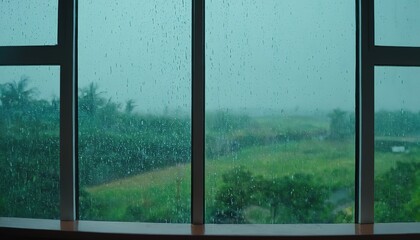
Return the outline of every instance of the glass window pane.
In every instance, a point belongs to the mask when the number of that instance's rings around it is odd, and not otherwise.
[[[41,1],[37,0],[5,0],[0,2],[0,46],[40,45],[53,45],[57,44],[58,16],[58,1],[56,0]]]
[[[420,22],[420,1],[414,0],[375,0],[375,45],[398,46],[420,46],[420,30],[419,26]]]
[[[59,129],[60,125],[59,118],[59,67],[55,66],[29,67],[1,67],[0,68],[0,190],[0,217],[15,217],[59,219]]]
[[[340,0],[298,1],[208,0],[206,4],[206,172],[206,221],[210,223],[290,223],[353,222],[354,196],[354,151],[355,26],[354,1]]]
[[[420,101],[419,97],[420,81],[420,68],[414,67],[375,67],[375,74],[375,193],[375,222],[399,222],[420,221],[419,208],[420,210]]]
[[[80,218],[90,220],[135,221],[152,222],[190,222],[190,188],[191,113],[191,1],[175,0],[168,1],[130,0],[125,1],[109,0],[79,1],[79,150],[80,200]]]

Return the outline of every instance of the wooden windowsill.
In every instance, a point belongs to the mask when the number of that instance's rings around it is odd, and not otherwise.
[[[276,225],[262,224],[219,225],[209,224],[197,226],[186,224],[137,223],[117,222],[83,221],[69,221],[11,218],[0,218],[0,236],[12,238],[16,237],[35,238],[62,239],[152,239],[229,239],[235,238],[238,239],[420,239],[420,223],[394,223],[372,224],[280,224]]]

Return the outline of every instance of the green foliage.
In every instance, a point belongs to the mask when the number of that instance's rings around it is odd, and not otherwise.
[[[29,79],[23,76],[20,81],[3,84],[0,88],[0,134],[0,178],[1,182],[0,187],[2,194],[0,198],[0,216],[43,218],[59,218],[59,134],[59,111],[48,101],[35,99],[36,88],[28,88]]]
[[[330,220],[324,217],[328,204],[326,203],[327,197],[327,192],[325,187],[317,184],[314,179],[309,175],[297,174],[290,177],[285,177],[274,182],[275,187],[274,192],[281,194],[277,200],[281,202],[281,204],[272,204],[274,221],[282,223],[313,223],[330,222]],[[283,211],[279,215],[279,210]],[[272,198],[272,202],[276,201]],[[271,184],[271,181],[266,184]]]
[[[420,113],[416,113],[408,111],[380,111],[375,114],[375,134],[379,136],[397,136],[401,137],[413,135],[417,135],[420,131]]]
[[[8,138],[8,141],[0,143],[0,152],[6,153],[0,157],[2,183],[7,183],[2,185],[3,202],[7,207],[2,208],[1,216],[25,217],[40,218],[59,218],[59,177],[58,173],[59,157],[59,150],[58,139],[40,135],[36,139],[29,135],[29,137],[18,139]]]
[[[125,113],[130,114],[131,114],[135,107],[136,107],[135,102],[133,99],[130,99],[126,101],[125,109]]]
[[[213,113],[210,113],[206,115],[206,126],[209,132],[210,131],[216,131],[220,133],[226,133],[249,126],[251,120],[249,116],[242,114],[238,114],[230,112],[227,110],[220,110]]]
[[[191,161],[190,160],[190,151],[189,122],[182,119],[175,119],[167,117],[144,117],[137,115],[133,115],[129,117],[124,116],[122,112],[118,114],[112,115],[114,120],[106,127],[102,124],[91,123],[96,119],[85,119],[81,122],[79,130],[79,151],[81,183],[83,186],[98,184],[163,167]]]
[[[218,223],[244,223],[245,219],[243,214],[244,208],[251,204],[252,199],[256,189],[256,183],[254,179],[249,171],[245,170],[241,167],[237,167],[222,176],[224,184],[220,188],[215,198],[218,203],[218,208],[214,214],[214,221]]]
[[[377,178],[375,182],[375,220],[378,222],[383,222],[416,221],[416,218],[419,214],[419,206],[420,202],[416,199],[418,192],[418,181],[417,179],[420,173],[420,163],[412,162],[397,162],[396,166]]]
[[[413,219],[415,222],[419,222],[420,220],[420,187],[417,186],[420,186],[420,171],[417,171],[417,180],[416,184],[417,188],[413,194],[412,193],[412,198],[404,207],[404,212],[406,212],[409,219]]]
[[[99,108],[103,107],[105,103],[105,99],[101,96],[102,92],[98,92],[98,85],[95,83],[91,82],[88,87],[82,88],[80,91],[80,95],[78,104],[80,112],[86,114],[90,116],[94,116]]]
[[[228,155],[250,147],[266,145],[281,144],[312,139],[321,139],[325,138],[327,131],[327,126],[324,119],[312,116],[300,116],[286,117],[282,116],[258,117],[253,118],[243,114],[234,113],[224,110],[225,111],[209,112],[206,113],[206,146],[206,158],[211,159]]]
[[[242,167],[238,167],[231,170],[223,175],[223,183],[220,187],[215,197],[216,201],[215,209],[213,214],[212,221],[216,223],[248,223],[253,221],[247,216],[246,211],[254,206],[260,206],[264,208],[268,208],[270,212],[270,223],[315,223],[328,222],[332,221],[328,216],[331,210],[330,206],[326,203],[327,197],[327,192],[325,187],[317,184],[311,175],[297,174],[290,177],[277,178],[268,180],[261,176],[254,177],[250,172]]]
[[[82,188],[79,192],[79,217],[80,219],[101,220],[106,220],[108,219],[104,218],[102,212],[105,207],[106,209],[106,203],[100,200],[93,197],[92,196],[86,189]]]
[[[354,123],[355,125],[354,119],[352,120],[351,116],[347,113],[346,112],[339,109],[334,109],[333,112],[328,115],[330,119],[330,133],[329,138],[333,140],[341,140],[347,137],[352,135],[354,132]]]
[[[21,110],[26,107],[31,100],[34,93],[36,89],[27,89],[29,78],[23,76],[18,82],[14,81],[12,82],[6,83],[0,86],[0,100],[4,109],[8,110],[12,110],[16,111]]]
[[[207,168],[219,173],[226,172],[207,185],[214,189],[208,201],[212,223],[297,223],[352,222],[352,207],[346,202],[343,208],[329,199],[333,191],[352,186],[353,144],[350,138],[352,131],[353,116],[336,108],[330,115],[330,138],[342,141],[324,141],[329,121],[312,118],[252,118],[245,115],[224,111],[208,114],[206,120],[206,152],[208,163]],[[182,116],[158,115],[147,115],[134,112],[134,100],[127,101],[124,109],[111,99],[106,100],[96,84],[92,83],[87,87],[82,89],[79,98],[79,141],[80,209],[81,219],[168,222],[188,222],[190,217],[190,182],[178,173],[189,169],[191,119]],[[0,174],[0,216],[48,218],[59,218],[59,106],[60,100],[56,98],[49,101],[35,98],[36,89],[28,87],[27,77],[22,80],[0,85]],[[420,179],[418,153],[414,146],[407,155],[392,155],[382,152],[376,156],[381,159],[393,158],[398,164],[389,170],[391,163],[382,164],[376,184],[376,197],[375,213],[377,221],[420,221]],[[398,136],[416,135],[419,131],[419,114],[408,112],[381,112],[376,115],[375,131],[382,136]],[[126,184],[123,188],[119,181],[128,177],[141,179]],[[241,167],[232,168],[232,160],[240,162]],[[401,163],[406,159],[413,161],[408,163]]]

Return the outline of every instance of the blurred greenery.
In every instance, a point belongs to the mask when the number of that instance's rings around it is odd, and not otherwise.
[[[328,214],[327,211],[331,211],[329,204],[326,204],[327,196],[326,187],[317,184],[312,175],[298,174],[289,177],[285,177],[268,180],[261,176],[253,176],[250,171],[246,170],[242,167],[237,167],[222,175],[223,182],[216,194],[216,202],[212,218],[212,222],[219,223],[247,223],[251,222],[268,223],[311,223],[332,222],[333,220],[327,218]],[[259,216],[264,215],[264,209],[268,209],[270,213],[270,217],[265,219],[268,222],[261,222],[262,219],[255,219],[251,216],[250,211],[254,211],[254,215],[258,211],[262,212]]]
[[[289,115],[255,116],[224,110],[206,113],[206,221],[213,223],[302,223],[353,222],[354,196],[354,130],[351,124],[354,120],[354,114],[336,109],[326,114],[293,116]],[[79,201],[80,219],[99,220],[160,222],[190,222],[191,162],[190,117],[180,114],[145,114],[138,110],[139,104],[130,99],[123,105],[105,97],[98,85],[91,83],[79,93],[79,128],[78,144],[80,197]],[[19,81],[0,85],[0,216],[43,218],[59,218],[59,151],[60,145],[59,98],[48,100],[36,98],[37,89],[31,88],[28,80],[23,78]],[[375,211],[376,221],[420,221],[420,148],[418,139],[420,127],[420,114],[411,112],[388,112],[382,111],[375,114]],[[404,146],[405,152],[396,153],[391,151],[391,146]]]
[[[420,208],[420,203],[417,196],[419,191],[420,162],[397,162],[395,167],[393,167],[383,175],[378,176],[375,180],[375,218],[377,222],[410,222],[419,220]]]

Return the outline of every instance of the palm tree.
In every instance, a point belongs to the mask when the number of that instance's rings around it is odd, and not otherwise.
[[[81,110],[86,112],[88,115],[93,116],[96,114],[97,110],[105,104],[105,99],[100,96],[103,92],[98,92],[98,85],[92,82],[91,82],[88,87],[86,87],[80,90],[81,91],[81,95],[79,99],[79,106]]]
[[[17,82],[15,81],[3,84],[0,88],[0,100],[4,109],[8,110],[11,109],[21,109],[29,104],[32,99],[33,94],[36,92],[36,89],[34,88],[27,89],[29,78],[23,77]]]
[[[133,104],[136,102],[132,99],[130,99],[126,101],[125,112],[128,114],[132,113],[133,109],[138,105]]]

